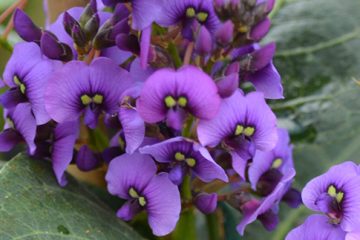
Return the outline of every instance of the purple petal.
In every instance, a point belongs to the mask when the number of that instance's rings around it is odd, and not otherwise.
[[[279,203],[279,202],[288,189],[295,175],[295,170],[293,169],[289,169],[289,170],[282,178],[272,193],[262,200],[261,204],[254,210],[245,212],[245,214],[239,225],[237,226],[237,230],[242,236],[244,233],[245,227],[249,224],[255,221],[260,215],[265,213]]]
[[[10,117],[14,124],[16,130],[22,137],[26,143],[28,147],[30,155],[34,154],[36,149],[36,146],[34,142],[35,141],[36,129],[36,122],[34,117],[32,113],[30,104],[26,103],[22,103],[18,105],[12,113],[10,113]]]
[[[115,63],[120,65],[122,64],[132,56],[132,53],[127,51],[124,51],[115,46],[114,47],[106,48],[101,50],[101,56],[106,57],[112,59]]]
[[[212,48],[213,46],[213,42],[212,37],[210,33],[205,26],[201,26],[196,40],[195,49],[198,54],[203,56],[211,53]]]
[[[196,206],[201,212],[205,214],[209,214],[215,211],[217,207],[217,200],[218,198],[216,193],[209,194],[205,193],[201,193],[195,197],[195,202],[194,202]]]
[[[298,227],[294,229],[287,235],[285,240],[341,240],[345,240],[346,233],[337,225],[329,224],[329,220],[326,216],[314,214],[308,217],[304,223]]]
[[[360,239],[360,232],[350,232],[352,233],[347,233],[346,236],[345,240],[356,240]]]
[[[112,160],[109,165],[108,171],[105,178],[107,182],[108,190],[111,194],[119,196],[120,198],[127,199],[130,197],[128,192],[131,187],[133,187],[141,192],[149,183],[149,182],[153,177],[156,174],[157,168],[151,157],[147,155],[143,155],[136,152],[132,155],[124,154]],[[164,191],[167,189],[163,189]]]
[[[152,31],[151,24],[149,27],[145,28],[142,32],[140,42],[140,53],[141,65],[143,69],[146,69],[148,62],[149,54],[151,43],[151,35]]]
[[[42,34],[41,29],[36,26],[32,21],[29,16],[26,15],[26,13],[19,9],[16,9],[13,19],[14,24],[14,28],[21,38],[28,42],[39,41],[40,41],[41,35]]]
[[[146,79],[154,73],[154,71],[152,68],[148,67],[145,69],[142,68],[141,65],[140,61],[142,61],[138,58],[136,58],[132,63],[130,67],[130,74],[132,78],[135,82],[141,82],[141,83],[145,82]]]
[[[210,182],[216,179],[218,179],[224,182],[228,182],[228,178],[224,170],[215,162],[206,148],[200,147],[199,151],[201,155],[197,158],[198,160],[197,164],[193,169],[194,173],[203,181],[206,182]]]
[[[302,204],[301,193],[297,190],[293,188],[290,188],[287,193],[286,193],[282,199],[289,207],[293,208],[297,208]]]
[[[52,167],[58,182],[61,186],[65,186],[67,183],[64,173],[72,160],[73,156],[73,151],[75,143],[79,133],[79,122],[65,122],[57,125],[54,131],[54,138],[53,149],[51,157],[52,161]]]
[[[270,28],[271,22],[269,18],[265,18],[265,19],[256,25],[252,28],[250,33],[250,37],[252,40],[257,42],[261,40],[268,32]]]
[[[138,30],[142,30],[148,27],[152,24],[152,22],[156,20],[162,12],[161,13],[162,5],[162,0],[134,0],[132,1],[133,13],[133,28]]]
[[[274,148],[278,139],[277,128],[277,122],[276,117],[269,106],[266,103],[263,94],[257,92],[253,92],[246,95],[247,113],[246,120],[247,124],[255,128],[255,134],[251,137],[257,149],[264,151],[268,151]]]
[[[251,73],[247,75],[246,79],[252,83],[255,86],[256,90],[264,93],[264,97],[268,99],[282,99],[284,98],[283,93],[283,89],[281,81],[281,77],[272,62],[271,61],[266,67],[254,73]]]
[[[146,196],[147,204],[146,208],[148,212],[148,220],[149,224],[152,229],[154,235],[159,236],[164,236],[173,231],[179,218],[181,207],[181,200],[179,191],[177,186],[172,183],[165,172],[160,175],[153,177],[149,183],[144,190],[143,193]],[[142,176],[144,174],[141,172]]]
[[[164,102],[166,97],[170,96],[176,99],[184,96],[187,100],[186,109],[195,116],[201,119],[209,119],[215,116],[218,110],[221,100],[217,92],[216,86],[211,78],[206,74],[197,68],[192,66],[186,66],[176,71],[169,69],[165,69],[159,70],[149,77],[146,81],[140,96],[137,102],[137,107],[140,114],[145,121],[151,123],[155,123],[165,119],[168,110]]]
[[[229,20],[224,23],[217,29],[215,33],[215,37],[218,43],[222,44],[220,45],[225,45],[229,44],[232,40],[233,39],[234,25],[232,21],[230,20]]]
[[[214,147],[217,145],[226,137],[233,135],[236,125],[240,122],[244,120],[246,113],[246,109],[245,98],[240,91],[236,91],[232,96],[223,100],[219,111],[217,115],[213,119],[209,120],[200,120],[197,131],[200,143],[204,146]]]
[[[117,212],[117,217],[118,217],[125,221],[129,221],[137,214],[142,210],[136,202],[131,201],[127,201],[126,203],[122,205],[122,206]]]
[[[226,98],[231,96],[238,88],[239,84],[239,74],[237,73],[232,73],[231,75],[225,76],[217,82],[217,86],[218,88],[219,94],[222,98]]]
[[[3,152],[7,152],[14,148],[16,145],[22,141],[22,137],[13,129],[4,129],[0,134],[0,151]]]
[[[0,101],[4,108],[8,108],[9,109],[13,108],[20,103],[27,102],[27,98],[22,93],[19,88],[13,88],[8,90],[0,96]]]
[[[131,154],[140,146],[144,139],[145,133],[145,124],[139,114],[135,109],[125,106],[121,106],[120,108],[119,115],[119,119],[123,128],[124,133],[126,142],[126,152],[130,154]]]
[[[276,50],[276,44],[274,43],[270,43],[266,45],[257,50],[251,54],[253,58],[252,60],[251,67],[251,71],[257,71],[262,69],[268,65],[271,62]]]

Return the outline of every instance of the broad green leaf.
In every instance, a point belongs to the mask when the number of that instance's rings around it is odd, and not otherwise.
[[[19,154],[3,166],[0,171],[0,239],[4,240],[11,239],[30,239],[43,240],[72,239],[76,240],[99,239],[132,239],[143,239],[126,224],[117,219],[114,212],[107,207],[94,195],[93,195],[73,179],[69,177],[69,183],[67,187],[63,188],[59,187],[54,177],[49,163],[34,159],[30,159],[23,154]]]

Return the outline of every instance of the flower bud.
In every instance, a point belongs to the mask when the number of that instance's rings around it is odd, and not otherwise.
[[[93,16],[97,11],[97,5],[96,0],[91,0],[89,4],[87,4],[82,13],[80,17],[79,22],[81,26],[85,26],[85,25]]]
[[[130,13],[127,7],[123,4],[117,4],[116,6],[111,20],[113,24],[116,24],[118,22],[128,18],[130,14]]]
[[[76,161],[77,166],[80,170],[85,171],[90,171],[94,169],[99,165],[99,161],[93,152],[85,145],[84,144],[79,150],[77,154]]]
[[[41,37],[40,44],[41,50],[44,55],[51,59],[65,61],[69,61],[73,59],[73,56],[71,48],[67,45],[58,41],[57,37],[50,32],[46,31],[45,30]]]
[[[211,52],[213,43],[212,38],[210,33],[205,26],[201,26],[199,33],[197,37],[196,42],[195,49],[198,54],[204,56],[210,53]]]
[[[41,38],[42,33],[41,29],[36,26],[26,13],[19,9],[16,9],[14,16],[14,28],[15,30],[23,40],[30,42],[39,42]]]
[[[138,39],[135,35],[131,34],[130,35],[124,34],[119,34],[116,38],[116,44],[120,49],[125,51],[129,51],[135,54],[139,55],[140,53],[140,45]]]
[[[85,25],[84,28],[84,29],[86,36],[87,40],[89,41],[93,39],[97,33],[99,28],[100,20],[98,14],[94,14]]]
[[[84,48],[87,44],[88,40],[87,42],[86,36],[84,32],[80,26],[76,24],[75,24],[72,29],[72,37],[76,46],[80,48]]]
[[[225,46],[231,42],[233,38],[234,29],[234,25],[231,20],[229,20],[224,23],[216,30],[215,35],[216,40],[220,45]]]
[[[296,208],[303,203],[302,202],[301,193],[297,190],[293,188],[290,188],[285,194],[282,199],[288,206],[292,208]]]
[[[197,195],[194,200],[194,203],[199,210],[203,213],[205,214],[209,214],[215,211],[217,207],[217,194],[215,193],[207,194],[209,193],[201,193]]]
[[[268,32],[270,28],[271,22],[269,18],[265,18],[264,20],[260,22],[256,25],[252,27],[250,34],[250,39],[257,42],[261,40]]]
[[[75,25],[79,25],[79,24],[68,12],[64,12],[63,19],[63,24],[66,32],[71,36],[72,36],[72,30]]]
[[[218,88],[218,92],[221,97],[224,98],[230,97],[238,88],[239,86],[239,74],[237,73],[232,73],[231,75],[225,76],[219,80],[216,84]]]

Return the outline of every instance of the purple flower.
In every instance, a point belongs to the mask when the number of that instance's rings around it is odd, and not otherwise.
[[[192,141],[181,137],[177,137],[159,143],[154,145],[142,147],[139,151],[144,154],[150,154],[157,161],[161,163],[168,163],[171,169],[169,173],[170,179],[177,185],[181,184],[183,177],[186,173],[186,170],[191,169],[193,173],[203,181],[208,182],[218,179],[227,182],[228,178],[225,172],[212,158],[207,149]]]
[[[210,33],[214,33],[220,23],[220,22],[215,13],[212,0],[164,0],[162,12],[157,21],[160,25],[165,26],[170,26],[175,25],[179,23],[182,24],[183,29],[182,32],[184,37],[188,39],[193,39],[193,27],[195,27],[199,24],[205,26]]]
[[[214,212],[216,210],[217,206],[218,195],[215,193],[207,194],[209,193],[199,193],[194,199],[194,203],[198,210],[199,209],[202,213],[207,214],[209,214]]]
[[[290,138],[288,133],[286,129],[278,129],[278,140],[275,148],[270,151],[256,151],[255,155],[249,168],[249,180],[251,184],[253,189],[256,189],[257,183],[258,185],[259,180],[263,174],[270,170],[277,170],[278,174],[282,174],[290,168],[294,168],[292,156],[292,147],[290,144]]]
[[[6,120],[5,124],[4,129],[0,134],[0,151],[5,152],[9,151],[15,147],[19,142],[25,141],[28,147],[28,151],[31,155],[35,153],[36,147],[34,142],[36,133],[36,122],[34,117],[32,113],[30,104],[26,103],[21,103],[14,108],[5,112],[5,116]]]
[[[45,94],[46,109],[53,120],[58,122],[73,121],[78,119],[83,112],[85,115],[85,123],[92,128],[96,127],[99,115],[103,112],[111,114],[117,113],[119,106],[119,98],[124,91],[131,86],[132,82],[130,78],[130,74],[126,71],[117,66],[114,62],[106,58],[98,58],[89,65],[80,61],[72,61],[66,64],[52,75],[48,83]]]
[[[263,94],[256,92],[250,93],[245,96],[240,91],[236,91],[231,97],[224,99],[217,115],[212,120],[200,120],[197,131],[200,143],[204,146],[214,147],[223,142],[232,155],[233,167],[243,178],[245,175],[245,169],[247,161],[253,154],[255,149],[263,151],[268,151],[274,148],[278,138],[276,124],[276,117],[264,100]]]
[[[20,103],[29,102],[37,124],[39,125],[44,124],[50,120],[50,118],[45,109],[44,101],[44,97],[45,86],[55,69],[59,68],[62,64],[62,62],[50,60],[41,55],[41,51],[38,45],[34,43],[20,43],[15,46],[14,51],[6,66],[3,76],[5,83],[10,89],[1,96],[0,101],[5,108],[12,108]]]
[[[280,201],[288,190],[292,182],[295,175],[295,169],[288,169],[275,188],[269,195],[264,198],[260,200],[253,199],[246,203],[242,208],[244,216],[240,223],[237,227],[237,231],[242,235],[244,234],[245,227],[249,224],[253,222],[257,219],[261,221],[261,222],[267,230],[272,230],[276,227],[279,220],[277,214],[278,205]]]
[[[220,105],[221,99],[218,94],[216,85],[210,77],[199,69],[192,66],[185,66],[177,71],[170,69],[162,69],[157,71],[149,77],[145,83],[137,103],[137,109],[141,117],[148,123],[156,123],[166,119],[169,126],[177,130],[181,129],[183,120],[188,112],[200,119],[210,119],[216,115]]]
[[[283,99],[283,88],[281,82],[281,78],[275,67],[272,62],[273,57],[275,52],[275,43],[270,43],[263,47],[258,44],[250,45],[243,47],[237,49],[232,52],[233,60],[240,61],[241,67],[240,73],[240,77],[242,81],[249,81],[255,86],[256,90],[264,93],[265,98],[270,99]]]
[[[360,208],[360,194],[359,196],[360,188],[360,169],[354,162],[345,162],[329,169],[329,171],[322,175],[311,180],[304,188],[302,192],[302,198],[305,206],[314,211],[326,213],[329,219],[329,224],[339,225],[345,232],[356,231],[360,225],[360,220],[359,216]]]
[[[168,178],[167,173],[161,173],[156,175],[157,168],[150,156],[135,153],[131,155],[125,154],[112,160],[106,175],[106,180],[108,184],[108,191],[112,194],[128,201],[118,210],[117,215],[120,218],[127,221],[132,219],[135,215],[143,210],[147,210],[149,224],[154,234],[158,236],[162,236],[171,232],[174,228],[179,218],[181,207],[180,196],[178,188]]]

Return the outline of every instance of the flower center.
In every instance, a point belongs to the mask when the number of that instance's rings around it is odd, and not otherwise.
[[[335,186],[334,185],[330,185],[328,188],[327,192],[329,196],[334,197],[332,198],[336,199],[337,203],[341,203],[344,197],[344,192],[337,190]]]
[[[164,102],[167,108],[173,108],[177,106],[184,108],[186,107],[188,103],[188,99],[187,98],[182,96],[177,99],[171,96],[167,96],[166,98],[165,96]]]
[[[139,194],[135,189],[131,187],[128,192],[131,198],[132,197],[133,199],[137,199],[140,206],[144,207],[147,203],[146,199],[145,198],[145,197],[139,195]]]
[[[92,97],[88,96],[90,95],[85,94],[80,97],[80,98],[83,105],[88,105],[92,103],[97,104],[102,104],[104,99],[103,95],[99,94],[96,94]]]
[[[244,135],[248,137],[249,137],[253,136],[255,132],[255,128],[250,126],[244,126],[240,124],[238,124],[235,129],[234,134],[235,136],[239,136],[243,134]]]
[[[208,13],[206,12],[198,12],[196,16],[199,22],[202,23],[206,22],[206,21],[208,17]]]
[[[188,7],[186,10],[186,17],[188,18],[192,18],[196,17],[197,20],[201,23],[205,23],[208,18],[209,14],[207,12],[203,11],[196,12],[196,10],[192,7]]]
[[[186,15],[188,18],[192,18],[195,17],[196,13],[195,9],[192,7],[188,7],[186,10]]]
[[[186,157],[185,154],[184,154],[180,152],[176,152],[174,157],[176,161],[180,161],[179,162],[185,161],[186,163],[189,167],[194,167],[196,164],[196,160],[194,158],[190,157]]]
[[[14,76],[14,83],[19,87],[20,91],[23,95],[25,95],[26,89],[26,87],[17,76]]]
[[[273,162],[271,168],[277,169],[278,168],[282,165],[283,161],[284,160],[280,158],[276,158]]]

